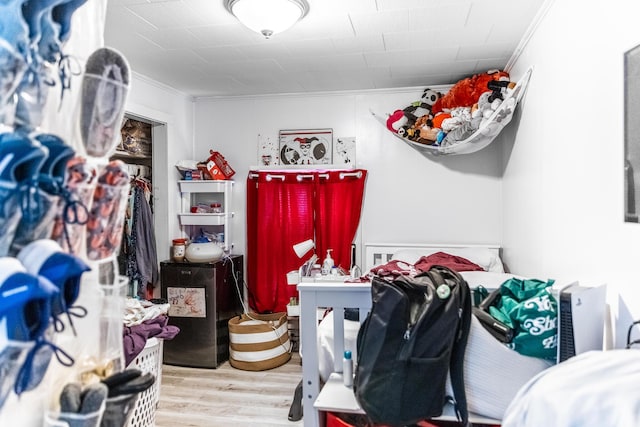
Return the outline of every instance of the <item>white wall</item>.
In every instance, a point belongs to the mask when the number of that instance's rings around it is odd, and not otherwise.
[[[134,73],[126,106],[126,112],[157,122],[166,124],[167,137],[166,141],[161,139],[153,141],[153,178],[154,216],[158,257],[159,262],[170,258],[171,239],[182,236],[177,215],[180,208],[180,194],[178,190],[177,182],[179,175],[175,167],[177,160],[193,158],[193,135],[194,131],[193,112],[193,102],[191,98],[173,89]],[[160,296],[158,288],[156,295]]]
[[[206,159],[209,149],[220,151],[235,170],[234,210],[236,214],[234,222],[235,253],[245,253],[245,229],[246,179],[250,166],[258,165],[258,135],[267,136],[276,142],[279,129],[333,128],[334,138],[356,136],[356,165],[369,171],[361,224],[361,242],[396,242],[499,243],[501,239],[501,159],[500,142],[476,154],[433,159],[425,157],[392,135],[371,116],[370,109],[382,115],[419,99],[423,87],[406,90],[271,96],[248,98],[197,99],[195,107],[195,154],[198,159]]]
[[[631,0],[613,0],[604,4],[600,2],[574,2],[566,0],[550,2],[550,8],[512,70],[512,75],[520,75],[530,66],[534,67],[529,87],[521,106],[519,125],[514,143],[504,147],[505,173],[504,177],[503,242],[505,259],[512,269],[520,274],[609,285],[614,317],[617,322],[616,345],[624,345],[630,320],[640,315],[640,279],[640,224],[624,224],[623,162],[624,142],[623,53],[640,43],[640,28],[637,24],[640,4]],[[616,308],[617,290],[621,293],[625,303]]]
[[[405,90],[246,98],[198,99],[192,109],[188,98],[134,78],[128,111],[170,123],[165,179],[155,180],[160,189],[166,183],[167,216],[157,223],[159,247],[167,257],[170,240],[179,233],[176,216],[179,204],[173,164],[183,158],[205,159],[211,147],[221,152],[236,171],[234,239],[236,253],[245,253],[245,179],[250,166],[257,164],[258,133],[277,140],[278,129],[332,127],[336,136],[356,136],[358,166],[370,170],[365,198],[361,234],[361,242],[395,242],[502,243],[508,268],[521,274],[564,281],[577,279],[585,283],[609,283],[619,343],[623,342],[629,320],[640,316],[636,277],[640,272],[640,225],[623,223],[623,52],[640,43],[640,31],[635,22],[640,6],[631,0],[614,0],[603,7],[582,2],[578,17],[574,3],[564,0],[549,1],[549,9],[510,72],[517,80],[531,65],[534,69],[528,90],[511,124],[490,147],[471,155],[427,159],[395,138],[370,116],[369,109],[385,114],[418,98],[419,88]],[[166,237],[160,238],[165,220],[168,227]],[[617,306],[618,290],[626,303]]]

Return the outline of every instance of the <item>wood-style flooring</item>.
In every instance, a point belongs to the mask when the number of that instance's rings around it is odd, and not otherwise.
[[[302,377],[302,368],[299,354],[294,352],[291,359],[287,364],[271,370],[255,372],[235,369],[227,361],[216,369],[200,369],[163,365],[159,403],[156,413],[156,427],[239,427],[258,426],[262,427],[279,426],[297,427],[303,425],[303,420],[295,422],[287,420],[295,389]]]

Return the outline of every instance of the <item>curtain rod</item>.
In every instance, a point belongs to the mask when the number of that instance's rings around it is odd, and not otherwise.
[[[307,172],[310,170],[318,171],[331,170],[340,170],[351,171],[356,168],[352,166],[330,165],[321,165],[289,165],[259,166],[255,165],[249,167],[249,171],[252,172]]]
[[[301,181],[305,179],[313,179],[315,175],[306,174],[301,171],[291,171],[281,171],[288,173],[300,173],[296,177],[297,181]],[[338,178],[343,179],[346,177],[353,177],[362,178],[362,171],[354,171],[352,172],[341,172]],[[271,181],[273,179],[285,180],[285,176],[281,174],[273,173],[268,173],[266,177],[267,181]],[[277,172],[275,171],[250,171],[248,177],[251,179],[256,178],[260,175],[255,172]],[[330,174],[324,173],[319,173],[318,176],[320,178],[328,179]]]

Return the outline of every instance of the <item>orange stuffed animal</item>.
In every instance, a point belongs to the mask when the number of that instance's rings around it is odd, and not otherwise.
[[[492,91],[488,87],[488,83],[492,81],[509,81],[509,73],[502,71],[492,71],[482,74],[477,74],[459,81],[444,95],[437,100],[432,107],[432,115],[445,110],[449,110],[456,107],[470,107],[477,103],[480,96],[483,92]]]

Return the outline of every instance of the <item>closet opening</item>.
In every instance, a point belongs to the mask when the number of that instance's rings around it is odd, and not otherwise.
[[[120,274],[129,278],[129,288],[128,295],[148,300],[160,297],[158,242],[162,241],[157,234],[158,228],[156,224],[158,217],[166,216],[167,207],[158,202],[158,185],[153,183],[159,180],[156,174],[159,154],[166,145],[167,135],[166,124],[131,113],[125,113],[121,127],[121,140],[110,160],[119,160],[125,163],[130,176],[131,187],[123,231],[123,237],[117,260]]]

